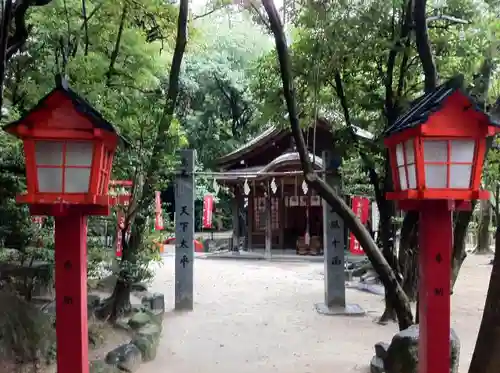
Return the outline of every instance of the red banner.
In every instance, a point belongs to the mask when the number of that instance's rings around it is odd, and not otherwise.
[[[202,227],[205,228],[212,228],[212,219],[213,211],[214,199],[212,195],[208,194],[204,196],[203,207],[203,216]]]
[[[163,222],[161,206],[161,192],[156,190],[155,195],[155,230],[162,230],[164,229]]]
[[[369,199],[365,197],[354,196],[352,199],[352,210],[360,220],[363,225],[367,222],[369,214]],[[350,232],[349,249],[352,255],[364,255],[364,252],[358,241],[355,237],[352,232]]]
[[[120,209],[117,213],[117,220],[118,222],[117,227],[116,248],[115,253],[117,258],[122,256],[122,231],[124,228],[125,221],[125,217],[122,211]]]

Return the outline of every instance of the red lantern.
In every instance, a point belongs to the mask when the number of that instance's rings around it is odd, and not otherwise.
[[[55,89],[49,93],[29,112],[21,119],[6,126],[5,130],[23,140],[26,167],[27,193],[18,196],[18,202],[29,204],[32,215],[50,215],[55,217],[55,276],[56,298],[57,371],[61,373],[88,373],[89,369],[88,359],[87,270],[87,215],[109,215],[110,205],[117,200],[108,196],[108,187],[114,153],[120,138],[112,126],[99,113],[67,86],[59,76]]]
[[[480,189],[481,176],[486,149],[486,138],[498,132],[500,125],[490,119],[461,88],[463,84],[463,77],[458,76],[416,100],[408,112],[397,120],[395,124],[386,132],[385,144],[389,151],[394,187],[394,192],[388,193],[386,197],[397,201],[400,208],[419,212],[419,334],[419,373],[450,373],[450,331],[451,257],[453,237],[452,210],[470,207],[470,200],[488,198],[488,192]],[[468,201],[457,205],[457,201]]]
[[[53,205],[82,205],[93,206],[93,211],[88,214],[108,215],[107,210],[111,201],[108,196],[108,189],[114,153],[120,138],[111,124],[107,121],[85,101],[69,88],[62,79],[58,79],[57,87],[43,98],[34,109],[18,121],[8,124],[4,130],[18,137],[23,141],[25,157],[27,184],[27,193],[18,196],[18,202],[30,204],[34,214],[54,215]]]
[[[424,96],[415,102],[410,110],[397,121],[386,133],[385,144],[389,151],[394,187],[394,192],[388,193],[387,198],[398,201],[439,199],[450,200],[465,200],[488,199],[488,192],[480,189],[482,170],[486,147],[486,137],[491,136],[497,132],[498,124],[491,121],[488,115],[479,109],[471,98],[461,90],[463,78],[460,76],[449,81],[430,94]],[[406,209],[404,201],[402,207]]]

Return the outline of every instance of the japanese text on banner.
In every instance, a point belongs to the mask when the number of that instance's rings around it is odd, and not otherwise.
[[[362,224],[366,224],[368,219],[369,211],[369,200],[367,197],[353,196],[352,199],[352,210],[360,220]],[[349,249],[352,255],[364,255],[364,252],[358,241],[351,231],[350,236]]]

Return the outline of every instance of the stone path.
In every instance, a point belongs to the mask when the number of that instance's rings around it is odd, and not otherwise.
[[[397,328],[395,324],[380,326],[372,321],[383,311],[383,297],[349,289],[347,293],[349,301],[360,304],[369,314],[362,318],[331,317],[318,315],[314,309],[314,303],[323,300],[322,263],[289,263],[279,262],[197,259],[195,263],[195,311],[188,313],[167,312],[164,323],[164,329],[157,359],[141,367],[140,373],[295,373],[368,372],[368,365],[373,353],[373,345],[380,340],[389,342]],[[480,321],[491,268],[489,257],[475,256],[468,258],[461,272],[453,298],[453,326],[461,338],[462,344],[460,373],[466,373]],[[165,257],[151,290],[165,293],[168,310],[173,308],[173,257]]]

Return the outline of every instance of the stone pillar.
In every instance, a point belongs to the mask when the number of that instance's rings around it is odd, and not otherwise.
[[[329,205],[323,199],[322,203],[323,209],[323,236],[324,258],[324,281],[325,287],[324,291],[325,297],[324,302],[316,304],[317,311],[322,314],[333,315],[364,315],[365,312],[357,305],[350,305],[346,304],[345,289],[345,270],[344,263],[345,247],[344,222],[337,213],[333,211]],[[337,171],[339,161],[335,159],[331,152],[323,152],[323,159],[324,171],[326,171],[325,180],[339,194],[341,194],[341,180]]]
[[[196,154],[194,150],[180,150],[181,163],[180,174],[177,176],[175,186],[175,215],[176,221],[175,248],[175,310],[193,310],[193,301],[194,273],[193,269],[194,261],[194,200],[195,193],[194,178],[194,167]]]

